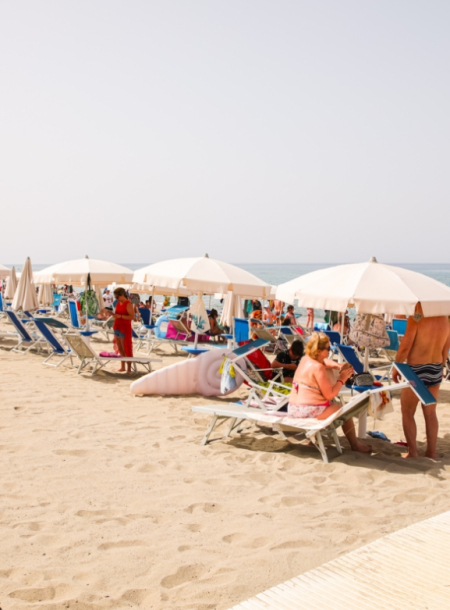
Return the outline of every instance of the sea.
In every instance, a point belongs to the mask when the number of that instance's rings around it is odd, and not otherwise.
[[[270,284],[277,285],[288,281],[305,274],[321,269],[338,265],[344,263],[286,263],[282,264],[266,263],[234,263],[235,265],[244,269]],[[417,264],[407,263],[388,263],[421,273],[437,280],[450,287],[450,264],[438,263]],[[151,263],[120,263],[134,271]],[[209,299],[206,297],[206,303],[213,307],[220,307],[220,302],[213,298]],[[33,264],[33,270],[38,271],[54,263],[46,264]],[[305,316],[306,310],[303,308],[296,308],[296,314],[302,318]],[[318,321],[323,318],[324,312],[320,310],[316,310],[315,316]],[[16,271],[21,271],[23,264],[9,264],[8,267],[15,266]]]

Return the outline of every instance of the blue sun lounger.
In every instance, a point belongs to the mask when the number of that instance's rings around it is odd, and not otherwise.
[[[57,368],[61,364],[69,357],[72,365],[73,365],[72,356],[70,349],[66,348],[53,333],[51,329],[48,327],[46,322],[38,318],[34,318],[34,324],[52,350],[51,354],[44,360],[43,364]],[[56,364],[50,363],[50,360],[55,356],[58,356],[62,359]]]
[[[33,349],[41,349],[43,345],[47,345],[46,341],[41,337],[36,336],[31,330],[30,333],[21,320],[20,320],[15,312],[11,310],[7,310],[5,313],[15,328],[18,336],[18,344],[11,349],[11,351],[24,354]]]
[[[80,324],[76,300],[69,299],[68,302],[69,311],[71,326],[72,324],[72,329],[76,331],[85,336],[90,336],[99,332],[95,330],[93,331],[88,331]]]

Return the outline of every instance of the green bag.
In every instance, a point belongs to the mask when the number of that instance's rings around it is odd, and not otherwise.
[[[94,290],[86,290],[81,296],[80,301],[81,309],[81,313],[84,314],[86,313],[86,301],[87,303],[87,310],[89,316],[95,316],[99,313],[100,309],[98,300],[96,294]]]

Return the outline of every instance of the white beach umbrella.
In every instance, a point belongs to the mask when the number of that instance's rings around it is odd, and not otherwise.
[[[221,325],[225,325],[232,329],[234,321],[234,318],[244,318],[244,314],[243,310],[241,297],[234,295],[231,291],[227,293],[224,299],[223,309],[222,314],[220,320]]]
[[[32,267],[30,258],[28,257],[23,268],[17,288],[14,297],[12,304],[12,309],[17,311],[20,310],[24,311],[28,310],[32,311],[38,308],[38,302],[35,285],[33,279]]]
[[[51,284],[40,284],[38,294],[38,303],[43,306],[48,306],[52,304],[54,299],[53,298],[53,292]]]
[[[0,280],[5,279],[9,277],[11,273],[11,270],[8,268],[0,264]]]
[[[245,270],[230,264],[210,258],[206,254],[204,257],[176,259],[156,263],[135,272],[133,280],[135,284],[151,286],[161,292],[185,288],[193,293],[213,294],[218,292],[225,293],[231,291],[235,294],[258,298],[268,298],[271,291],[271,286]]]
[[[341,265],[316,271],[302,276],[278,286],[276,298],[289,303],[298,302],[299,306],[344,312],[349,307],[354,307],[360,313],[399,315],[413,315],[417,302],[421,303],[424,316],[429,317],[433,316],[450,315],[450,287],[420,273],[394,266],[378,263],[374,257],[367,263]]]
[[[16,274],[15,267],[12,267],[10,276],[8,277],[7,278],[6,283],[5,294],[5,298],[9,299],[13,299],[16,291],[18,282]]]
[[[86,286],[89,274],[91,285],[100,286],[107,286],[113,282],[117,282],[118,285],[132,283],[133,271],[121,265],[115,263],[87,258],[83,258],[56,264],[40,271],[35,274],[35,282],[38,284],[68,284],[78,286]]]

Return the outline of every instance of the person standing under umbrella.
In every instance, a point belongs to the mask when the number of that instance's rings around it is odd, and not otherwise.
[[[450,325],[448,316],[440,316],[424,317],[421,304],[417,303],[414,315],[408,318],[406,330],[396,355],[395,361],[401,363],[406,362],[437,400],[443,376],[443,369],[446,365],[450,347]],[[417,446],[417,429],[415,419],[415,414],[419,400],[410,387],[402,389],[401,398],[402,422],[408,448],[407,458],[415,458],[419,457]],[[436,410],[437,404],[422,406],[425,421],[427,444],[425,458],[437,459],[436,448],[439,428]],[[395,384],[402,378],[395,368],[392,373],[392,378]]]
[[[117,300],[117,303],[114,315],[115,320],[113,325],[114,335],[121,356],[126,357],[133,357],[132,338],[132,321],[134,318],[134,308],[132,303],[128,300],[126,292],[124,288],[120,287],[114,290],[114,296]],[[131,361],[127,363],[127,373],[131,375]],[[125,363],[122,362],[119,372],[125,372]]]

